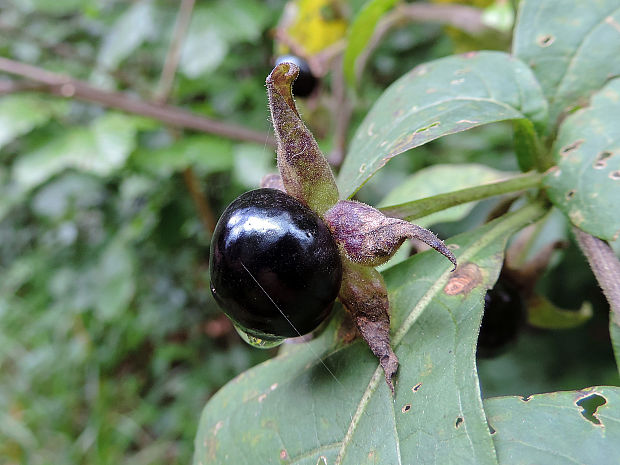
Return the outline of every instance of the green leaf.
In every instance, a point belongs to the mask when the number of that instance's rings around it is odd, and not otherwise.
[[[593,91],[600,88],[609,78],[620,74],[620,23],[620,7],[617,0],[599,0],[592,2],[583,2],[560,0],[522,0],[513,41],[513,50],[515,55],[530,66],[538,79],[549,102],[550,124],[549,129],[550,133],[556,126],[556,120],[560,114],[578,104]]]
[[[400,204],[419,199],[479,185],[509,177],[511,173],[502,172],[482,165],[474,164],[461,164],[444,165],[438,164],[421,170],[412,175],[390,192],[380,203],[381,207]],[[414,220],[419,226],[426,227],[441,222],[456,221],[466,216],[475,207],[476,201],[454,207]]]
[[[347,46],[345,50],[343,61],[343,67],[345,76],[350,86],[355,87],[357,78],[356,73],[356,61],[359,56],[366,47],[380,18],[396,4],[398,0],[369,0],[358,13],[350,26],[347,41]]]
[[[546,103],[539,85],[530,70],[520,61],[500,52],[480,52],[444,58],[416,67],[391,85],[374,105],[357,131],[353,139],[339,176],[339,188],[345,197],[351,196],[377,171],[393,157],[442,136],[462,131],[488,123],[505,120],[529,118],[540,128],[546,121]]]
[[[93,2],[92,0],[20,0],[18,3],[19,8],[29,12],[35,11],[39,13],[46,13],[58,15],[68,14],[72,13],[75,14],[77,9],[79,11],[84,11],[92,6]]]
[[[184,138],[176,141],[171,146],[153,150],[141,150],[132,155],[131,161],[143,170],[161,175],[168,175],[174,172],[193,166],[205,173],[216,172],[230,170],[233,166],[233,147],[231,141],[207,135],[197,135]]]
[[[96,278],[93,282],[94,293],[93,300],[99,319],[107,321],[117,318],[126,310],[135,291],[134,274],[134,255],[132,249],[121,240],[116,240],[103,250],[97,269]]]
[[[620,203],[620,79],[615,79],[594,96],[590,107],[580,110],[566,118],[559,128],[559,133],[552,150],[557,166],[550,170],[545,177],[544,182],[548,187],[549,198],[571,221],[574,225],[587,232],[602,239],[613,240],[620,234],[620,215],[615,214]]]
[[[429,463],[448,463],[497,464],[483,409],[475,367],[475,348],[484,292],[495,281],[502,263],[502,253],[509,235],[544,213],[539,205],[530,206],[455,238],[452,244],[461,265],[455,274],[450,273],[443,257],[435,253],[421,253],[384,273],[392,307],[393,345],[401,362],[394,399],[383,379],[383,373],[369,349],[360,340],[347,345],[341,339],[340,316],[334,318],[326,330],[315,340],[289,348],[277,357],[239,376],[216,394],[204,409],[195,442],[194,464],[241,463],[248,457],[261,464],[296,463],[300,464]]]
[[[253,144],[237,144],[234,148],[234,166],[233,173],[236,180],[246,187],[251,188],[255,188],[260,185],[262,179],[265,175],[278,171],[274,164],[275,158],[271,150],[267,150],[265,147]]]
[[[529,324],[535,327],[545,329],[567,329],[576,327],[581,325],[588,321],[592,316],[592,305],[588,302],[584,302],[579,310],[568,310],[557,307],[551,302],[541,296],[535,296],[528,300],[527,307],[527,319]]]
[[[609,325],[610,331],[610,335],[612,343],[614,353],[617,367],[620,373],[620,324],[614,320],[613,316],[613,312],[610,312],[610,321]]]
[[[247,41],[252,42],[259,39],[268,16],[267,10],[259,2],[249,1],[230,0],[226,1],[220,1],[208,6],[197,6],[192,15],[192,20],[186,37],[183,44],[179,66],[182,73],[191,78],[196,78],[202,74],[214,71],[225,59],[231,45],[235,43]]]
[[[158,26],[155,17],[156,13],[154,3],[150,1],[144,1],[135,3],[122,14],[107,33],[102,43],[97,59],[98,63],[105,69],[114,69],[126,58],[130,55],[144,43],[157,37],[158,32]]]
[[[533,395],[525,398],[519,397],[507,397],[487,399],[484,403],[490,425],[495,431],[493,439],[500,464],[520,465],[537,464],[571,465],[576,464],[612,464],[620,455],[620,387],[592,387],[583,390]]]
[[[73,168],[79,171],[88,172],[102,176],[107,176],[124,165],[126,159],[135,146],[135,138],[137,130],[142,125],[142,119],[115,113],[107,113],[92,123],[90,127],[74,127],[64,132],[41,147],[33,151],[21,155],[16,161],[13,168],[13,177],[21,186],[23,190],[28,190],[44,182],[52,176],[68,168]]]
[[[0,148],[20,136],[26,134],[35,128],[44,124],[49,121],[52,116],[62,114],[67,107],[65,102],[47,99],[40,96],[29,94],[15,94],[5,96],[0,99]]]

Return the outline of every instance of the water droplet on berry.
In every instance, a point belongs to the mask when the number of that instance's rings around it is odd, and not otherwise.
[[[243,340],[253,347],[257,348],[268,349],[278,346],[284,342],[285,338],[281,338],[275,337],[273,339],[261,338],[251,334],[237,324],[233,324],[237,332]]]

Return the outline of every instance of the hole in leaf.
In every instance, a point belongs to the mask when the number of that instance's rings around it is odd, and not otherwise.
[[[547,34],[540,36],[537,38],[537,42],[539,46],[543,47],[547,47],[551,45],[555,40],[554,36],[550,34]]]
[[[560,155],[564,156],[567,155],[571,152],[578,149],[583,143],[585,141],[582,139],[580,139],[576,141],[566,145],[560,149]]]
[[[320,456],[318,460],[316,465],[327,465],[327,458],[324,456]]]
[[[403,412],[401,413],[405,413],[408,412],[411,408],[411,404],[407,404],[403,406],[401,410]]]
[[[607,159],[611,157],[612,153],[608,151],[603,151],[597,156],[593,165],[594,169],[602,169],[606,167],[607,163]]]
[[[461,417],[457,417],[455,424],[455,428],[459,428],[464,421],[465,420]]]
[[[487,420],[487,425],[489,429],[490,434],[493,435],[497,432],[496,431],[488,421]]]
[[[591,422],[596,425],[602,424],[598,417],[596,417],[596,413],[598,408],[607,403],[606,399],[602,396],[597,394],[592,394],[582,398],[577,401],[576,405],[582,408],[581,415],[587,420]]]
[[[441,124],[439,121],[437,121],[418,129],[415,132],[417,133],[426,131]]]
[[[416,385],[412,387],[412,391],[415,392],[417,392],[422,385],[422,383],[417,383]]]
[[[524,402],[528,402],[532,397],[531,395],[525,395],[521,397],[521,400]]]
[[[569,200],[575,195],[576,191],[577,190],[573,189],[569,191],[568,191],[566,195],[566,199]]]

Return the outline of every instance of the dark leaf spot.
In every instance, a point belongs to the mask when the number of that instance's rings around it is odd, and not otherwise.
[[[283,448],[280,452],[280,456],[279,454],[281,460],[286,460],[288,457],[287,451],[284,449]]]
[[[496,431],[488,421],[487,420],[487,424],[489,429],[490,434],[493,435],[497,432]]]
[[[455,424],[455,428],[459,428],[464,421],[464,420],[461,416],[457,417]]]
[[[550,34],[544,34],[546,35],[539,36],[537,39],[537,44],[541,47],[547,47],[551,45],[555,40],[554,36]]]
[[[531,395],[525,395],[521,397],[521,400],[524,402],[528,402],[532,397]]]
[[[577,190],[573,189],[569,191],[568,191],[566,195],[566,199],[569,200],[575,195],[576,191]]]
[[[601,421],[596,415],[597,409],[603,405],[607,404],[607,400],[602,396],[598,394],[592,394],[577,400],[576,405],[582,408],[581,415],[587,420],[591,422],[596,425],[601,425]]]
[[[617,170],[610,173],[609,176],[612,180],[619,180],[620,178],[620,170]]]
[[[560,154],[561,156],[565,156],[569,154],[571,152],[576,150],[584,143],[584,139],[578,139],[576,141],[566,145],[560,149]]]
[[[472,263],[468,263],[463,266],[459,266],[453,276],[448,282],[444,288],[444,292],[448,295],[467,294],[482,282],[483,277],[480,268],[476,265]]]
[[[401,413],[405,413],[408,412],[411,408],[411,404],[407,404],[403,406],[401,410],[403,412]]]
[[[607,165],[607,159],[611,157],[612,153],[608,151],[603,151],[597,156],[593,165],[594,169],[602,169],[606,167]]]

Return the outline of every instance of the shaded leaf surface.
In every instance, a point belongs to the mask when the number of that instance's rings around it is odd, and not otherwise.
[[[617,58],[620,54],[620,6],[617,0],[599,0],[591,2],[577,2],[561,0],[540,1],[536,0],[523,0],[520,4],[520,11],[514,35],[513,48],[514,54],[530,66],[538,79],[550,104],[550,129],[555,128],[555,121],[561,113],[577,103],[580,98],[588,96],[590,92],[600,88],[610,77],[620,75],[620,62]]]
[[[97,60],[102,67],[106,69],[112,69],[128,57],[145,42],[153,39],[157,36],[158,30],[158,24],[156,18],[156,9],[153,2],[137,2],[119,17],[104,38]]]
[[[616,214],[620,199],[620,79],[615,79],[594,96],[590,107],[581,110],[568,117],[561,125],[557,139],[552,150],[558,166],[547,173],[544,181],[547,186],[550,199],[559,209],[567,215],[575,226],[599,238],[610,240],[616,239],[620,233],[620,215]]]
[[[24,190],[32,188],[45,181],[54,175],[68,168],[72,168],[85,172],[106,176],[124,165],[126,159],[134,148],[136,143],[135,137],[138,129],[143,123],[142,119],[119,114],[109,113],[97,119],[88,127],[76,127],[64,132],[41,147],[31,152],[21,155],[14,165],[14,177]]]
[[[505,242],[514,231],[543,213],[538,206],[529,207],[456,238],[452,245],[462,266],[452,275],[444,258],[434,252],[420,254],[388,270],[385,275],[392,308],[393,345],[401,363],[394,399],[383,379],[383,373],[369,349],[360,340],[347,345],[341,342],[339,317],[335,318],[318,339],[286,350],[277,357],[239,376],[213,397],[203,412],[195,444],[194,463],[247,463],[247,456],[262,464],[276,463],[315,464],[324,457],[327,464],[348,464],[451,463],[496,464],[495,454],[481,403],[474,359],[477,329],[480,322],[484,292],[497,278]],[[335,377],[328,372],[317,357],[321,357]]]
[[[496,431],[493,438],[500,464],[522,465],[535,463],[572,464],[613,464],[620,455],[620,387],[594,387],[579,391],[550,393],[530,396],[527,401],[520,397],[507,397],[487,399],[484,403],[490,425]],[[561,426],[561,434],[557,433]]]
[[[518,60],[502,52],[481,52],[444,58],[416,67],[391,85],[374,105],[357,131],[340,173],[339,186],[344,197],[351,196],[378,170],[388,162],[392,157],[442,136],[462,131],[488,123],[505,120],[529,118],[541,128],[546,119],[546,103],[539,85],[528,67]]]
[[[269,16],[268,11],[261,2],[231,0],[214,2],[207,6],[197,5],[192,15],[192,20],[186,38],[183,43],[180,62],[180,72],[191,78],[196,78],[202,74],[212,72],[225,60],[231,46],[241,41],[254,41],[258,39]]]
[[[379,206],[384,207],[395,205],[460,189],[477,186],[486,183],[509,177],[511,173],[499,171],[484,165],[474,164],[456,164],[444,165],[438,164],[421,170],[410,176],[390,192],[381,202]],[[425,227],[441,222],[456,221],[465,217],[475,207],[476,201],[457,206],[420,218],[415,218],[415,224]]]
[[[135,165],[149,172],[165,175],[193,166],[202,172],[208,173],[227,170],[233,167],[233,146],[230,141],[212,136],[206,135],[197,135],[182,138],[169,146],[153,150],[141,150],[132,155],[131,160]]]
[[[0,148],[18,137],[27,133],[33,129],[46,123],[50,118],[56,114],[64,112],[67,106],[62,101],[51,101],[36,95],[23,94],[7,95],[0,100]]]

